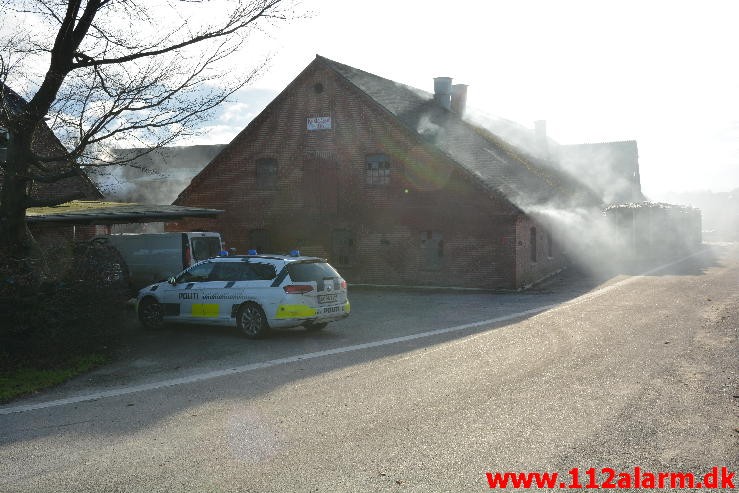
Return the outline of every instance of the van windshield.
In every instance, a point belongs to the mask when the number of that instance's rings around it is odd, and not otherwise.
[[[288,265],[288,272],[293,282],[304,282],[317,281],[326,278],[337,278],[341,276],[326,262],[296,262]]]
[[[221,245],[219,237],[211,237],[191,237],[192,255],[194,260],[197,261],[203,260],[217,256],[221,250]]]

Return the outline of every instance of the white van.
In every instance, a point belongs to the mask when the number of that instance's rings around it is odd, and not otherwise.
[[[168,278],[178,273],[200,261],[217,256],[223,249],[221,237],[218,232],[169,232],[165,233],[127,234],[114,234],[95,237],[92,241],[113,246],[120,252],[128,267],[131,288],[136,291],[145,286]]]

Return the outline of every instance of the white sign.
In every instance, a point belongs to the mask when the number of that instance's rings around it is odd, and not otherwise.
[[[313,130],[317,130],[332,129],[331,122],[331,117],[314,117],[310,118],[307,118],[307,130],[311,131]]]

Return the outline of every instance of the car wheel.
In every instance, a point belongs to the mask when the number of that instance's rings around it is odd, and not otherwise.
[[[156,329],[160,328],[164,325],[163,314],[163,309],[162,305],[152,298],[144,298],[141,302],[138,309],[138,317],[141,324],[148,329]]]
[[[240,331],[248,338],[253,339],[257,339],[265,336],[269,330],[265,315],[261,307],[255,303],[250,302],[243,305],[239,310],[237,314],[237,325]]]
[[[327,323],[323,322],[325,323],[310,323],[304,324],[305,329],[310,332],[315,332],[319,331],[323,329],[327,326]]]

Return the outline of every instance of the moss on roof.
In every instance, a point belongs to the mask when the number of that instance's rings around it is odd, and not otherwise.
[[[109,209],[130,206],[135,206],[140,204],[130,203],[113,202],[99,201],[75,200],[54,206],[30,208],[26,211],[26,216],[32,216],[56,214],[65,214],[81,212],[91,210]]]

